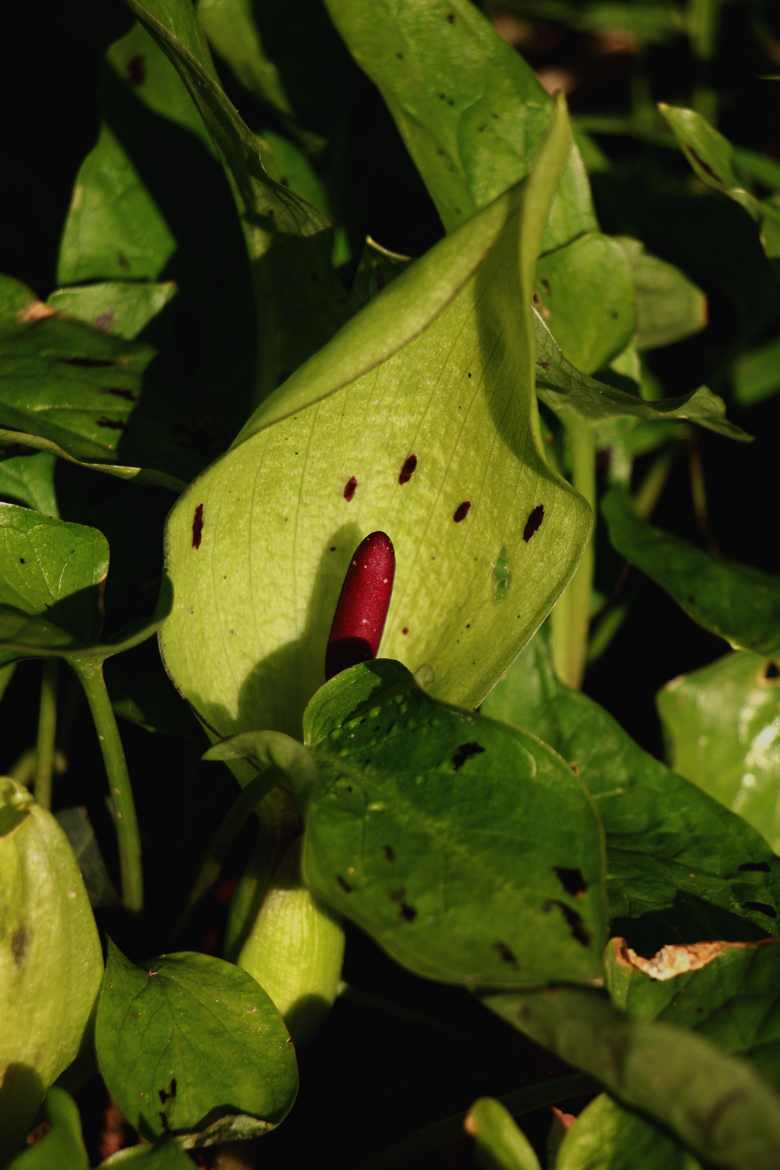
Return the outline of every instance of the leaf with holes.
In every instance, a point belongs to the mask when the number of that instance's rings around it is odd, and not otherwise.
[[[268,996],[249,974],[221,959],[189,952],[161,956],[142,967],[135,966],[110,942],[106,973],[97,1008],[96,1045],[100,1072],[127,1120],[146,1138],[179,1134],[187,1146],[245,1139],[272,1130],[285,1116],[295,1100],[298,1081],[295,1053],[281,1017]]]
[[[586,790],[559,757],[531,736],[429,698],[400,664],[382,659],[352,668],[325,684],[305,711],[305,735],[318,766],[319,779],[302,790],[306,803],[303,874],[313,893],[361,926],[398,961],[423,976],[470,986],[523,987],[554,981],[598,982],[605,923],[601,827]]]
[[[657,695],[657,705],[663,726],[670,763],[676,770],[742,817],[762,834],[775,851],[780,851],[780,689],[777,664],[748,652],[734,652],[697,671],[670,681]]]
[[[588,697],[563,685],[554,675],[542,639],[536,638],[485,702],[481,711],[536,734],[571,763],[592,795],[604,826],[608,865],[607,888],[612,918],[629,919],[647,933],[648,944],[658,946],[670,941],[718,937],[755,938],[774,929],[780,907],[780,863],[758,832],[707,794],[644,752],[604,709]]]
[[[718,559],[687,541],[653,526],[636,515],[622,489],[612,488],[603,499],[602,510],[612,545],[630,564],[639,569],[669,593],[681,608],[697,623],[728,641],[734,648],[754,651],[765,656],[780,655],[780,576],[738,563]]]
[[[398,277],[253,415],[229,453],[209,469],[180,500],[169,519],[165,551],[176,602],[161,639],[166,665],[178,687],[220,736],[263,726],[299,735],[301,710],[323,680],[325,644],[342,581],[355,547],[369,531],[385,531],[395,546],[397,572],[382,649],[415,669],[424,667],[432,694],[468,705],[480,700],[543,618],[573,573],[590,524],[587,506],[548,466],[542,453],[533,390],[533,339],[529,305],[536,248],[569,146],[568,126],[562,106],[529,183],[499,199]],[[499,562],[508,566],[500,589],[496,575]]]

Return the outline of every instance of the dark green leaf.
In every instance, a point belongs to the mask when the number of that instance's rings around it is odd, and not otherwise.
[[[279,1124],[291,1107],[298,1089],[295,1054],[280,1015],[253,977],[231,964],[203,954],[185,953],[162,956],[140,968],[133,965],[110,943],[107,970],[97,1010],[96,1041],[99,1066],[108,1087],[128,1121],[145,1137],[160,1137],[170,1132],[182,1135],[191,1146],[258,1136]]]
[[[86,808],[82,807],[69,807],[56,813],[56,820],[65,833],[79,867],[92,907],[111,906],[118,904],[118,895],[109,875]]]
[[[49,516],[58,516],[58,511],[54,481],[54,475],[56,460],[53,455],[43,452],[36,454],[15,455],[0,459],[0,497],[21,503]]]
[[[657,695],[657,703],[664,729],[671,765],[679,772],[753,825],[776,851],[780,852],[780,801],[777,794],[780,783],[780,690],[774,664],[748,652],[734,652],[703,669],[673,680]]]
[[[624,492],[613,488],[604,498],[602,508],[613,547],[631,564],[643,572],[670,594],[681,608],[697,623],[728,641],[734,648],[752,650],[767,657],[780,653],[780,577],[743,564],[718,559],[688,542],[649,524],[634,513]]]
[[[555,1170],[674,1170],[701,1170],[698,1161],[663,1130],[637,1114],[625,1109],[609,1096],[602,1094],[590,1103],[566,1132],[555,1165]]]
[[[108,1167],[131,1166],[133,1170],[192,1170],[192,1161],[175,1140],[164,1140],[153,1145],[142,1144],[124,1149],[101,1164],[98,1170],[103,1170]]]
[[[659,103],[659,110],[670,126],[689,162],[699,178],[704,184],[719,191],[739,204],[759,223],[761,239],[766,254],[771,259],[780,257],[780,209],[769,200],[760,200],[745,188],[734,168],[734,154],[731,143],[694,110]]]
[[[483,1170],[540,1170],[540,1164],[532,1147],[523,1133],[517,1126],[508,1110],[498,1101],[492,1098],[479,1098],[470,1109],[465,1122],[465,1130],[474,1140],[474,1157],[477,1164]]]
[[[561,1059],[594,1075],[623,1103],[657,1119],[707,1160],[730,1170],[775,1170],[780,1142],[780,1100],[745,1061],[720,1051],[714,1044],[693,1033],[667,1023],[630,1018],[597,992],[578,989],[557,988],[553,990],[488,996],[485,1001],[490,1008],[530,1038],[555,1052]]]
[[[713,937],[712,931],[732,929],[745,938],[744,930],[773,930],[780,905],[780,864],[757,832],[722,805],[645,753],[596,702],[558,682],[538,636],[482,706],[482,711],[533,732],[559,752],[575,768],[594,799],[604,826],[607,850],[607,886],[612,917],[657,920],[662,942]]]
[[[430,699],[400,664],[384,659],[345,671],[319,690],[305,713],[305,733],[319,767],[319,780],[307,803],[303,876],[317,896],[368,931],[397,961],[424,976],[466,985],[533,986],[553,980],[598,981],[604,914],[601,829],[585,790],[559,757],[530,736]]]
[[[752,406],[772,396],[780,390],[780,337],[760,347],[740,354],[736,359],[733,366],[731,376],[734,398],[741,406]]]
[[[636,344],[639,349],[648,349],[668,345],[703,329],[707,323],[707,300],[703,292],[676,267],[646,252],[640,241],[624,237],[617,240],[624,249],[631,267],[636,305]]]
[[[650,958],[641,957],[619,939],[611,941],[607,954],[608,986],[613,1002],[630,1015],[644,1020],[657,1019],[699,1032],[724,1051],[745,1058],[776,1091],[780,1091],[780,943],[776,938],[753,944],[718,942],[705,942],[684,946],[667,945]]]
[[[78,1108],[69,1094],[55,1085],[48,1092],[45,1103],[45,1116],[51,1128],[38,1142],[15,1157],[8,1166],[7,1170],[76,1170],[89,1170],[89,1161],[83,1140],[81,1124]]]

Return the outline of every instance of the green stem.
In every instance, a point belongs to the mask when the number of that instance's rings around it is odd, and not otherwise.
[[[665,486],[675,458],[675,452],[668,450],[660,453],[655,459],[639,485],[633,497],[633,506],[637,514],[644,519],[648,519],[654,511]]]
[[[552,652],[554,665],[559,678],[567,685],[576,689],[580,687],[585,669],[594,562],[593,535],[586,542],[578,568],[552,613]],[[587,500],[595,514],[596,498],[595,463],[595,446],[592,431],[587,423],[572,419],[566,426],[572,473],[573,486]]]
[[[51,808],[52,788],[52,779],[54,770],[59,664],[56,658],[43,659],[37,735],[34,791],[37,802],[46,809]]]
[[[103,660],[89,657],[78,658],[72,657],[70,661],[84,690],[93,718],[106,770],[111,797],[111,804],[118,841],[123,904],[130,912],[141,912],[143,905],[143,882],[140,837],[132,790],[124,751],[115,716],[103,675]]]

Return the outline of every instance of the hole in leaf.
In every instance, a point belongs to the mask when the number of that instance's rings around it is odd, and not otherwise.
[[[483,746],[475,742],[468,742],[458,746],[451,759],[453,767],[456,771],[460,769],[468,759],[485,751]]]
[[[508,965],[517,966],[517,959],[511,947],[505,942],[498,940],[493,944],[501,960]]]
[[[589,946],[591,942],[591,937],[583,922],[581,915],[563,902],[557,899],[549,899],[543,905],[543,910],[547,912],[556,907],[562,914],[573,938],[583,946]]]
[[[105,416],[97,420],[97,425],[102,428],[120,430],[124,430],[126,426],[124,421],[106,418]]]
[[[763,673],[763,676],[766,681],[774,681],[780,678],[780,665],[774,661],[770,661],[766,663]]]
[[[587,884],[580,869],[575,867],[571,868],[563,867],[554,867],[554,870],[564,889],[571,896],[576,897],[587,892]]]
[[[400,912],[403,919],[408,922],[413,922],[417,916],[417,910],[410,904],[405,901],[401,903]]]

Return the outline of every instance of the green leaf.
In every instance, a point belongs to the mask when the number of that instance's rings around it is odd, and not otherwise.
[[[535,312],[536,364],[539,398],[552,410],[564,419],[574,415],[602,428],[605,422],[625,419],[650,420],[660,423],[675,419],[690,421],[726,437],[742,441],[751,441],[751,436],[725,418],[725,406],[722,400],[704,386],[684,395],[648,401],[582,373],[568,361],[539,314]]]
[[[258,318],[259,344],[256,386],[258,398],[269,392],[334,333],[345,318],[346,293],[330,265],[331,240],[327,221],[315,208],[271,177],[262,160],[259,139],[250,131],[219,85],[206,40],[190,0],[127,0],[133,10],[175,66],[203,118],[212,140],[223,159],[235,193],[252,269]]]
[[[66,1091],[55,1086],[48,1091],[45,1104],[46,1119],[51,1128],[35,1144],[18,1155],[10,1163],[7,1170],[63,1170],[89,1170],[89,1161],[83,1140],[81,1123],[77,1105]]]
[[[566,246],[541,256],[537,269],[535,305],[567,360],[586,374],[606,366],[632,342],[636,328],[633,276],[629,262],[621,242],[597,232],[587,232]]]
[[[643,572],[668,593],[695,622],[728,641],[734,648],[754,651],[765,656],[780,655],[780,577],[749,566],[716,558],[686,541],[649,524],[634,513],[624,492],[614,487],[603,499],[602,508],[612,545],[629,563]]]
[[[659,110],[670,126],[682,150],[700,180],[707,186],[719,191],[739,204],[759,223],[761,241],[767,256],[771,259],[780,258],[780,209],[769,200],[760,200],[743,186],[734,167],[734,153],[731,143],[694,110],[659,103]]]
[[[331,680],[316,695],[305,712],[305,733],[317,761],[320,776],[306,807],[303,871],[305,881],[321,900],[365,929],[391,956],[416,973],[445,982],[502,987],[536,986],[554,980],[598,982],[604,925],[603,871],[601,829],[586,791],[560,758],[532,737],[430,699],[399,663],[382,660],[357,666]]]
[[[151,350],[60,315],[37,299],[30,289],[8,277],[0,277],[0,426],[30,432],[61,445],[78,458],[115,461],[117,446],[138,397],[142,372],[152,356]]]
[[[86,808],[81,806],[62,809],[56,813],[56,820],[66,835],[80,870],[92,907],[115,906],[118,902],[117,892],[109,875],[94,831]]]
[[[0,1164],[17,1149],[32,1125],[47,1089],[77,1057],[85,1038],[103,970],[100,942],[86,892],[68,841],[52,815],[34,802],[28,791],[9,778],[0,778],[0,1014],[4,1023],[0,1032]],[[58,1112],[68,1114],[67,1105]]]
[[[297,1090],[296,1057],[280,1015],[253,977],[223,960],[196,953],[165,954],[142,967],[133,966],[110,942],[106,975],[97,1007],[96,1046],[101,1074],[127,1120],[144,1136],[153,1138],[173,1133],[183,1136],[186,1145],[205,1145],[257,1136],[275,1127],[291,1109]]]
[[[395,280],[256,412],[228,454],[209,469],[181,499],[169,517],[166,539],[167,564],[177,599],[161,641],[166,666],[180,690],[221,736],[262,726],[299,735],[301,710],[322,681],[325,643],[345,571],[360,540],[374,529],[387,532],[395,546],[398,573],[382,649],[416,669],[425,666],[433,694],[465,704],[477,703],[544,617],[573,572],[590,525],[587,506],[548,466],[542,453],[533,389],[533,342],[530,309],[535,254],[552,193],[568,152],[568,130],[562,106],[531,178],[522,190],[510,192],[444,240]],[[493,570],[504,555],[516,582],[497,595]],[[530,543],[522,537],[529,515],[542,505],[545,521]],[[413,476],[405,482],[401,474],[411,453],[417,460]]]
[[[605,1093],[592,1100],[564,1135],[554,1170],[635,1170],[639,1166],[643,1170],[701,1170],[700,1163],[664,1131],[637,1114],[627,1110]]]
[[[474,1140],[474,1155],[477,1165],[484,1170],[540,1170],[539,1162],[532,1147],[507,1110],[500,1102],[492,1098],[479,1098],[471,1108],[465,1120],[465,1130]]]
[[[327,0],[328,11],[356,61],[378,86],[448,231],[458,226],[530,172],[532,161],[549,127],[553,103],[530,68],[468,0],[425,0],[400,6],[389,0],[378,0],[369,7],[359,0]],[[595,227],[586,172],[575,149],[568,156],[540,250],[548,251]]]
[[[664,1022],[635,1019],[622,1013],[597,992],[578,989],[559,988],[536,992],[486,996],[485,1004],[534,1041],[552,1050],[559,1058],[596,1076],[622,1103],[660,1121],[702,1157],[730,1170],[774,1170],[780,1145],[780,1100],[745,1061],[720,1051],[714,1044],[691,1032]]]
[[[253,0],[198,0],[197,15],[208,37],[221,57],[228,62],[236,77],[248,91],[283,115],[293,118],[294,108],[286,92],[284,82],[278,66],[269,56],[264,45],[261,29],[255,15]]]
[[[735,402],[743,406],[752,406],[772,396],[780,390],[780,338],[776,338],[762,346],[740,354],[734,361],[731,376]]]
[[[160,313],[176,294],[175,282],[128,282],[108,281],[56,290],[47,300],[47,304],[58,313],[83,321],[105,332],[130,340],[136,338],[154,317]]]
[[[608,988],[613,1002],[632,1016],[642,1019],[658,1019],[697,1031],[726,1052],[745,1058],[776,1091],[780,1091],[780,944],[776,938],[754,943],[705,942],[684,946],[666,945],[649,959],[637,954],[620,939],[611,940],[607,953]]]
[[[121,1150],[101,1164],[99,1170],[108,1167],[131,1165],[134,1170],[191,1170],[193,1163],[175,1140],[165,1140],[151,1146],[144,1144]]]
[[[0,497],[19,502],[47,515],[57,517],[58,511],[54,481],[56,460],[50,453],[15,455],[0,459]]]
[[[635,343],[639,349],[651,349],[671,344],[703,329],[707,323],[707,300],[705,294],[676,267],[646,252],[641,241],[622,236],[616,242],[622,246],[631,266],[636,307],[636,330]]]
[[[541,640],[538,636],[482,706],[484,713],[522,727],[540,737],[570,762],[592,795],[604,827],[607,852],[607,885],[611,917],[646,918],[661,935],[660,942],[713,937],[712,931],[737,931],[736,937],[756,937],[743,931],[772,930],[780,904],[780,864],[757,832],[722,805],[645,753],[603,708],[583,694],[565,687],[554,675]]]
[[[55,460],[59,458],[87,470],[94,471],[127,481],[136,481],[140,484],[156,485],[177,492],[184,489],[186,482],[174,475],[148,467],[141,467],[130,464],[116,464],[77,458],[59,444],[39,435],[0,428],[0,444],[13,444],[38,451]]]
[[[680,773],[748,821],[762,835],[776,852],[780,852],[780,689],[773,664],[749,652],[735,652],[698,671],[674,679],[658,693],[657,702],[671,764]]]

